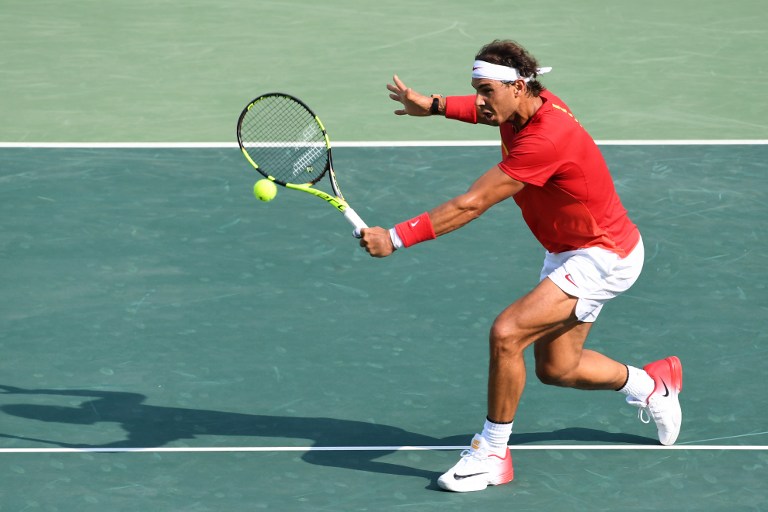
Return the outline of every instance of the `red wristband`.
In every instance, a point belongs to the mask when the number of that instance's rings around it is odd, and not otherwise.
[[[436,235],[430,218],[427,212],[426,212],[414,218],[396,225],[395,230],[402,241],[405,248],[427,240],[435,239]]]
[[[475,104],[475,96],[450,96],[445,98],[445,117],[449,119],[453,119],[469,123],[477,124],[477,110]]]

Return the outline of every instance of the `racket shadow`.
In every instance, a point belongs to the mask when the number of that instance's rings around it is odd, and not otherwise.
[[[0,384],[0,394],[19,395],[43,395],[67,397],[66,403],[71,403],[72,396],[85,399],[77,406],[43,405],[35,403],[7,404],[0,406],[0,412],[20,418],[52,423],[96,426],[101,423],[118,423],[126,433],[123,438],[100,444],[90,444],[87,439],[88,429],[78,429],[79,439],[41,439],[10,433],[0,433],[0,437],[71,448],[149,448],[162,447],[178,441],[200,438],[206,436],[271,438],[279,441],[265,445],[284,446],[291,439],[312,441],[314,447],[465,446],[471,438],[471,433],[439,438],[408,431],[398,427],[361,421],[320,417],[292,417],[149,405],[145,395],[128,392],[70,389],[25,389]],[[373,450],[306,451],[301,457],[305,462],[316,465],[376,473],[425,478],[429,480],[428,489],[436,489],[436,480],[440,473],[409,466],[376,460],[396,451],[379,449]],[[656,440],[627,434],[617,434],[585,428],[568,428],[549,432],[513,434],[510,444],[546,443],[552,441],[573,441],[638,444],[654,444]],[[51,427],[55,433],[61,431],[56,427]]]

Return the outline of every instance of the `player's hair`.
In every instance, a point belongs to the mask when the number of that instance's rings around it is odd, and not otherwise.
[[[494,64],[512,67],[518,70],[519,75],[525,77],[533,77],[527,83],[527,88],[528,92],[531,96],[538,97],[545,88],[536,78],[537,74],[538,62],[526,49],[516,42],[511,40],[495,40],[484,46],[476,55],[475,60],[480,60]]]

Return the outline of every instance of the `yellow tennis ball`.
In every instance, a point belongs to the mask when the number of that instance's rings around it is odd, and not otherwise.
[[[254,184],[253,192],[255,197],[262,201],[267,202],[273,200],[276,196],[277,192],[277,188],[274,182],[268,179],[261,179]]]

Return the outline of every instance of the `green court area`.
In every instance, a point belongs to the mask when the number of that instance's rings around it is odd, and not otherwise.
[[[657,447],[652,426],[640,423],[618,393],[573,391],[543,386],[531,374],[512,437],[517,479],[512,484],[465,496],[437,491],[434,479],[451,464],[484,420],[488,327],[500,310],[535,284],[543,255],[512,202],[501,204],[464,229],[381,260],[370,259],[359,247],[344,219],[320,200],[282,189],[273,203],[258,203],[249,191],[257,176],[234,147],[188,149],[0,148],[0,326],[0,510],[92,511],[115,510],[211,511],[230,510],[602,510],[764,510],[768,499],[768,423],[762,381],[768,303],[762,255],[767,252],[766,145],[603,145],[621,197],[646,241],[646,264],[642,277],[630,291],[604,308],[588,345],[632,365],[678,354],[685,368],[684,425],[676,448]],[[498,158],[498,147],[340,147],[334,155],[344,193],[367,223],[388,226],[428,209],[459,192]]]
[[[481,6],[461,0],[426,0],[417,5],[408,0],[256,1],[230,0],[162,1],[76,0],[3,0],[0,16],[1,66],[0,141],[117,141],[220,142],[233,140],[234,118],[251,98],[274,89],[300,96],[318,112],[336,140],[435,140],[496,139],[496,132],[448,123],[395,121],[385,86],[395,72],[414,88],[424,93],[469,94],[472,59],[481,46],[496,38],[520,40],[544,65],[554,67],[542,82],[564,100],[596,139],[768,139],[764,91],[768,76],[764,53],[768,42],[764,0],[719,2],[650,0],[638,1],[486,0]]]

